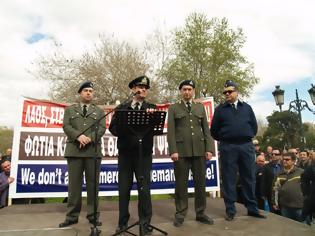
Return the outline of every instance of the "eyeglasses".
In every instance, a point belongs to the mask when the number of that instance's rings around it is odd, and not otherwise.
[[[224,95],[233,93],[234,92],[236,91],[234,90],[227,90],[223,92]]]
[[[291,161],[291,158],[283,158],[283,161]]]

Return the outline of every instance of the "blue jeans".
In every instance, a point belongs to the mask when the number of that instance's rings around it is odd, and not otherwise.
[[[293,220],[301,222],[302,220],[302,209],[300,208],[283,207],[281,207],[281,208],[281,215],[285,217],[289,218]]]

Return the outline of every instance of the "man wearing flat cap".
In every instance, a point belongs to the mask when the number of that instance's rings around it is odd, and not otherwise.
[[[65,110],[63,125],[63,129],[67,137],[67,142],[64,156],[67,160],[68,170],[68,177],[69,181],[68,186],[68,193],[67,212],[65,221],[59,224],[59,227],[65,227],[77,223],[81,209],[82,201],[81,193],[82,195],[83,173],[85,173],[87,197],[87,218],[90,223],[94,223],[94,199],[96,199],[98,204],[98,198],[94,194],[96,186],[98,194],[99,173],[102,155],[101,150],[101,138],[105,132],[105,124],[104,120],[99,121],[98,130],[95,127],[87,129],[103,116],[103,111],[98,107],[92,103],[93,99],[94,86],[92,82],[85,82],[79,87],[78,91],[80,99],[80,103],[69,106]],[[97,212],[96,226],[100,226],[102,223],[98,220],[99,212]],[[97,130],[97,140],[95,140],[95,130]],[[96,171],[95,168],[95,157],[97,162]],[[95,180],[95,171],[97,172],[97,177]]]
[[[231,222],[234,218],[236,213],[235,202],[237,197],[236,190],[236,181],[237,170],[239,170],[240,180],[242,188],[244,203],[248,211],[248,215],[257,218],[265,218],[265,216],[260,214],[257,207],[257,203],[255,199],[255,151],[252,139],[257,134],[257,122],[253,111],[250,105],[239,100],[237,86],[233,81],[227,80],[224,85],[225,103],[219,105],[215,110],[211,126],[211,134],[213,138],[219,142],[220,161],[221,165],[223,195],[226,208],[226,220]]]
[[[206,224],[213,224],[213,220],[205,214],[206,204],[206,181],[205,177],[206,165],[206,160],[212,159],[211,146],[212,139],[210,133],[206,113],[204,107],[201,103],[196,103],[193,99],[195,91],[195,83],[191,80],[185,80],[180,83],[179,87],[181,98],[179,102],[171,105],[168,110],[168,129],[167,138],[170,156],[174,163],[175,180],[175,205],[176,209],[174,223],[173,221],[174,226],[179,227],[183,224],[188,208],[188,184],[189,170],[192,169],[195,191],[195,205],[196,221]]]
[[[135,125],[132,127],[118,123],[117,113],[115,113],[111,121],[109,129],[112,134],[118,137],[117,144],[119,152],[118,164],[119,176],[119,218],[118,225],[116,232],[123,230],[127,228],[130,216],[129,209],[130,193],[133,183],[133,175],[135,174],[137,182],[137,186],[139,194],[138,211],[140,223],[144,226],[144,234],[148,234],[151,233],[152,229],[146,226],[150,223],[152,215],[152,207],[150,191],[150,173],[152,165],[153,132],[144,130],[139,125]],[[144,110],[148,112],[154,112],[156,105],[149,103],[145,100],[148,94],[148,90],[150,89],[150,79],[146,76],[140,76],[133,80],[128,85],[133,95],[133,99],[131,101],[122,104],[117,107],[117,110]],[[139,154],[139,138],[137,135],[138,132],[144,132],[144,136],[142,139],[142,160],[141,165],[142,169],[140,171]],[[140,172],[144,178],[140,180]],[[142,187],[140,192],[140,186]]]

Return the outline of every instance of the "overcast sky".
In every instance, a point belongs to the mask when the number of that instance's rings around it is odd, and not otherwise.
[[[0,10],[0,30],[1,34],[0,55],[0,99],[2,106],[0,118],[0,126],[6,126],[15,127],[19,114],[19,100],[22,95],[37,98],[47,98],[48,86],[43,82],[33,79],[27,70],[31,68],[31,64],[39,55],[51,52],[53,39],[62,43],[65,51],[68,55],[76,56],[93,47],[94,43],[98,42],[100,34],[114,35],[119,39],[139,45],[157,28],[171,29],[183,26],[185,18],[192,12],[206,13],[209,18],[216,17],[226,17],[233,28],[239,27],[243,29],[247,39],[243,52],[250,62],[254,62],[256,75],[261,78],[260,83],[255,88],[251,96],[247,101],[252,105],[258,118],[263,119],[273,111],[278,109],[275,105],[271,94],[276,84],[285,89],[285,110],[290,100],[294,99],[296,87],[298,89],[300,98],[305,99],[313,109],[307,90],[311,87],[311,83],[315,84],[315,32],[314,28],[315,18],[315,2],[311,0],[281,0],[275,1],[267,0],[263,1],[245,0],[232,1],[222,0],[218,1],[206,0],[160,0],[156,1],[144,0],[117,0],[113,1],[105,0],[62,0],[47,1],[41,0],[2,0]],[[307,111],[303,111],[303,121],[314,122],[314,115]]]

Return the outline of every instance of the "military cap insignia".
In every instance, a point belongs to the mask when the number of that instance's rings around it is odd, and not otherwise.
[[[128,86],[129,86],[130,89],[134,87],[135,86],[139,85],[143,85],[147,87],[149,90],[150,86],[150,81],[148,77],[144,75],[139,77],[138,77],[130,82]]]

